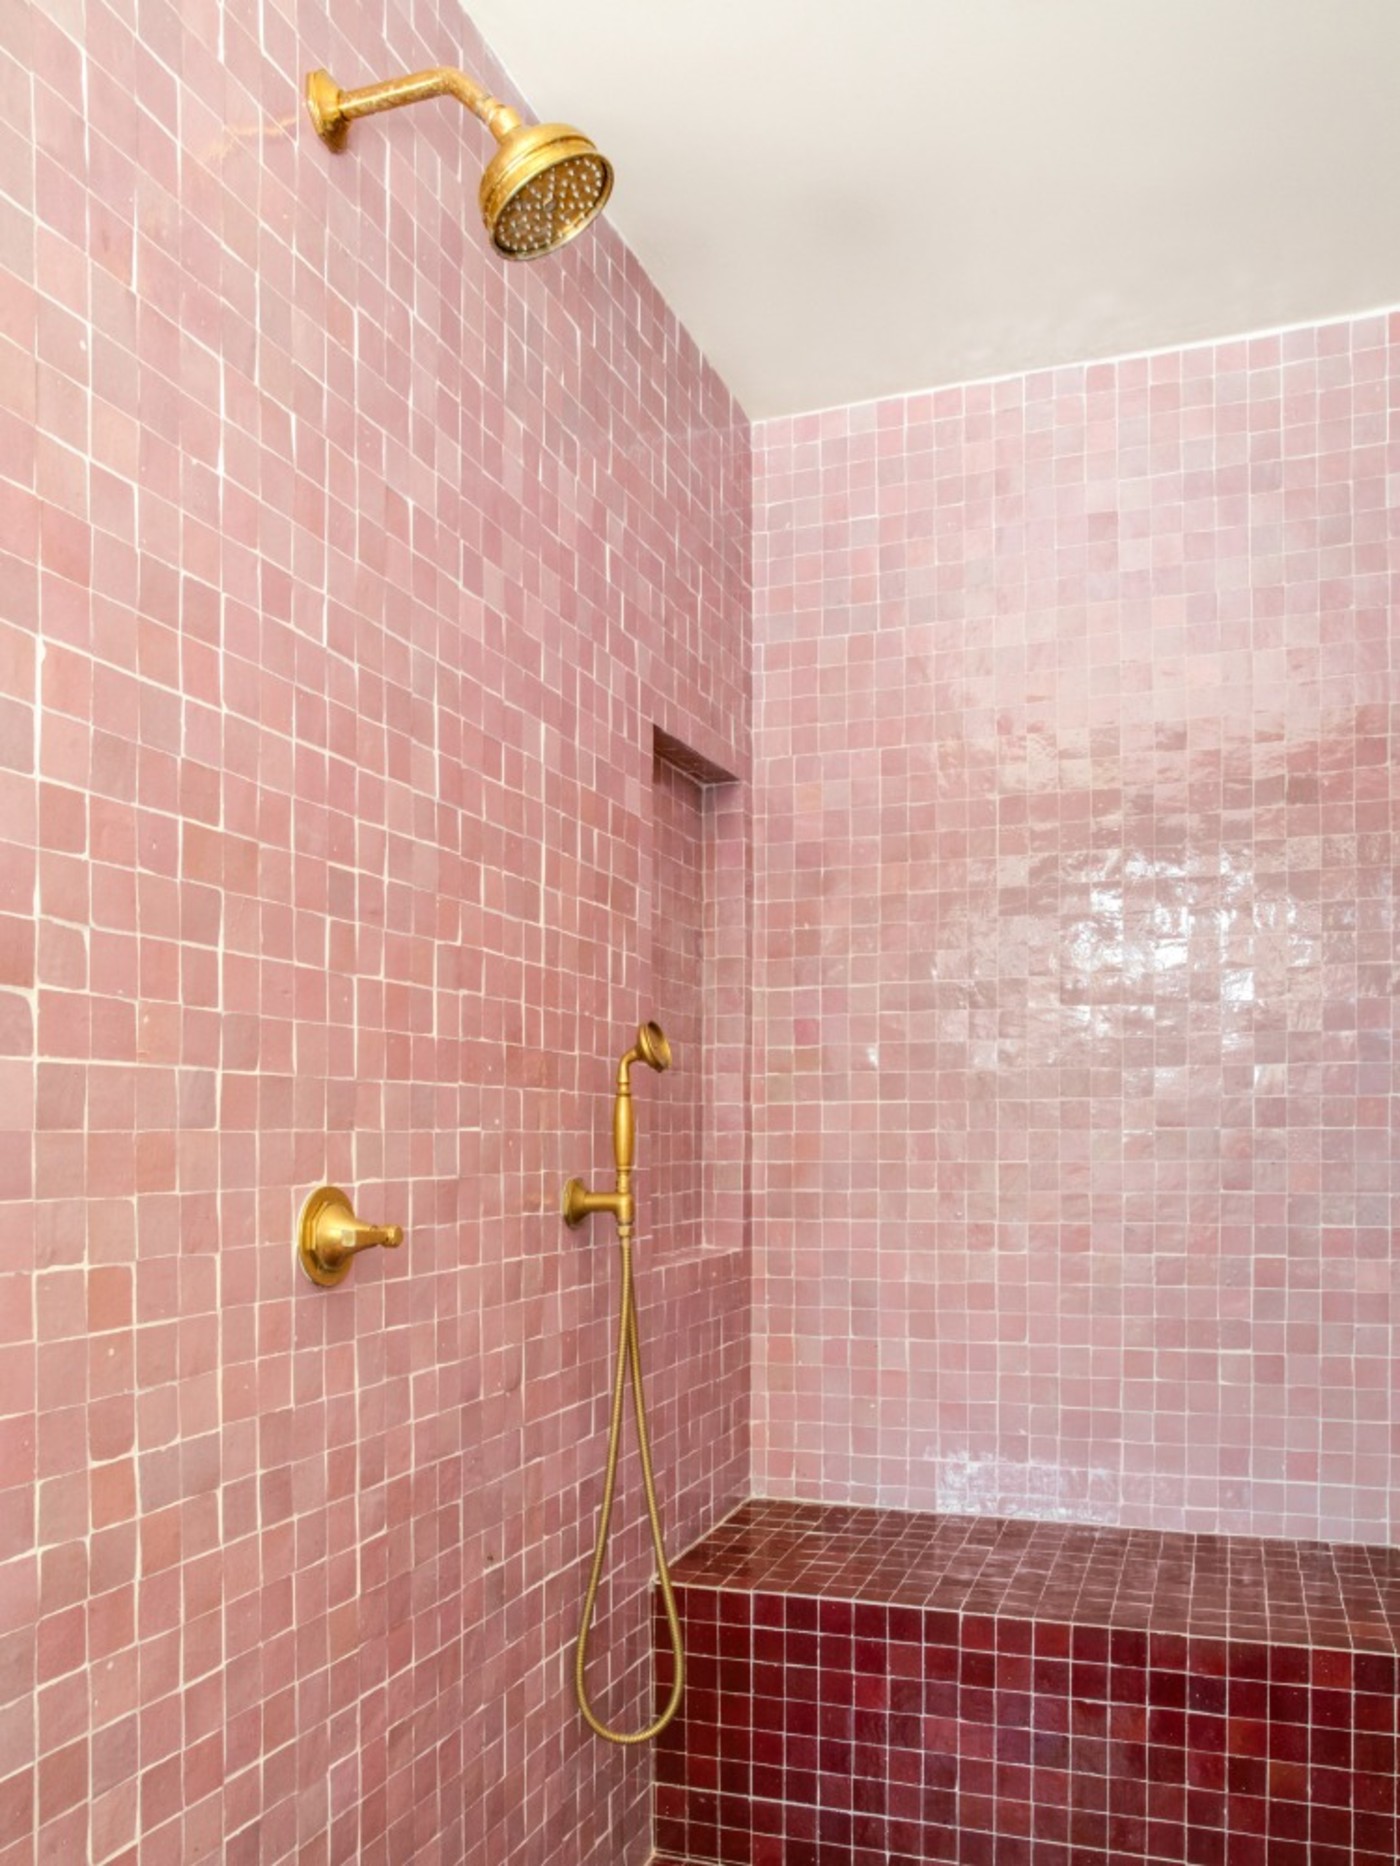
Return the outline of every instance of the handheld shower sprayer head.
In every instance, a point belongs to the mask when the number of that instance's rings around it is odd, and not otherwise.
[[[585,229],[604,207],[613,187],[614,169],[589,138],[570,126],[558,123],[523,125],[515,111],[494,97],[466,74],[452,68],[436,68],[349,91],[342,90],[324,69],[307,75],[306,104],[316,131],[332,150],[344,147],[350,122],[360,117],[440,95],[452,95],[486,124],[501,145],[483,173],[478,200],[486,229],[495,250],[508,259],[533,259],[555,251]]]
[[[618,1067],[618,1088],[620,1093],[630,1094],[630,1073],[634,1063],[644,1062],[657,1073],[665,1072],[671,1065],[672,1055],[669,1043],[658,1023],[650,1021],[639,1026],[636,1042],[620,1059]]]
[[[637,1041],[636,1052],[641,1060],[658,1073],[666,1071],[671,1065],[672,1055],[669,1043],[661,1027],[654,1021],[649,1021],[639,1027]]]

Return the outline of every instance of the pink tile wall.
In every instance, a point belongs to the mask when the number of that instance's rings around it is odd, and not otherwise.
[[[483,52],[455,7],[417,0],[297,8],[6,0],[0,30],[0,1199],[0,1863],[565,1866],[645,1859],[649,1765],[582,1734],[567,1676],[600,1475],[616,1269],[605,1232],[566,1233],[555,1214],[564,1176],[604,1171],[614,1059],[653,1002],[645,856],[655,724],[730,771],[747,771],[749,469],[745,421],[610,229],[535,267],[488,257],[473,206],[486,133],[447,102],[360,126],[335,158],[306,129],[299,76],[322,62],[346,82]],[[641,1269],[655,1436],[673,1545],[690,1540],[738,1495],[747,1475],[748,1275],[735,1254]],[[601,1708],[627,1722],[646,1708],[648,1561],[630,1480],[593,1677]],[[345,1183],[365,1214],[407,1226],[403,1251],[361,1263],[342,1290],[317,1292],[291,1266],[293,1213],[320,1180]]]
[[[757,1489],[764,1495],[1229,1531],[1400,1540],[1400,1383],[1393,1234],[1400,1211],[1400,1105],[1395,1097],[1397,621],[1400,617],[1400,314],[915,396],[765,424],[755,432],[759,736],[759,985]]]

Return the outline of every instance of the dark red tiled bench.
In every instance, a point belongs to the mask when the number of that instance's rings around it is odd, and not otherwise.
[[[663,1856],[737,1866],[1102,1866],[1110,1860],[1216,1866],[1393,1866],[1397,1858],[1396,1715],[1400,1550],[757,1502],[745,1505],[675,1565],[689,1661],[686,1699],[657,1753],[656,1843]],[[669,1688],[669,1657],[657,1638],[658,1694]]]

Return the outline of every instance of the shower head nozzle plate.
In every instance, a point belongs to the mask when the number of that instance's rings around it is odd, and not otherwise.
[[[487,231],[497,251],[510,259],[533,259],[554,251],[585,229],[604,207],[613,186],[613,167],[585,135],[568,125],[554,123],[523,127],[509,132],[483,175],[479,199]]]

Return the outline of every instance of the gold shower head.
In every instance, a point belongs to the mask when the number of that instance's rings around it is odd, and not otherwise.
[[[501,145],[484,172],[480,189],[481,212],[493,247],[507,259],[533,259],[555,251],[588,226],[606,203],[613,185],[613,166],[580,131],[562,123],[523,126],[517,114],[465,74],[451,68],[439,68],[344,92],[323,69],[310,73],[306,81],[306,103],[316,131],[333,150],[343,148],[351,120],[444,94],[452,95],[486,123]]]
[[[509,259],[530,259],[554,251],[583,230],[604,206],[613,186],[613,169],[588,138],[566,124],[550,123],[509,130],[483,175],[479,200],[486,228],[496,250]]]

